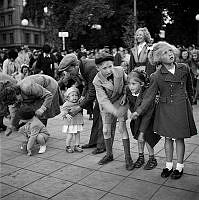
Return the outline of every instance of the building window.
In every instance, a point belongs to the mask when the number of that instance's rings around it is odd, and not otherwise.
[[[9,34],[10,38],[10,44],[14,44],[14,34],[12,33]]]
[[[13,23],[13,19],[12,21],[13,17],[12,19],[12,14],[9,14],[8,17],[8,25],[12,25]]]
[[[6,35],[4,32],[2,35],[2,41],[4,45],[6,42],[6,38],[7,40]]]
[[[12,8],[12,0],[8,0],[8,8]]]
[[[3,27],[5,26],[5,16],[1,16],[0,19],[0,26]]]
[[[30,33],[25,33],[25,43],[28,44],[30,43]]]
[[[40,35],[36,34],[34,36],[34,43],[38,45],[39,43],[39,36]]]
[[[0,0],[0,9],[3,9],[4,5],[4,0]]]

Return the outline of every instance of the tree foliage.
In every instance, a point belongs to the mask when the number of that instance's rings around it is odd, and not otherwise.
[[[68,44],[76,48],[81,44],[83,44],[91,48],[106,45],[126,46],[129,47],[133,45],[133,25],[134,21],[133,4],[134,0],[27,0],[27,4],[24,10],[22,17],[34,20],[40,23],[46,16],[43,11],[43,8],[47,6],[51,11],[50,16],[51,28],[53,27],[57,31],[52,31],[52,34],[57,34],[53,37],[56,39],[58,31],[68,31],[69,35]],[[166,32],[166,41],[176,44],[183,44],[187,45],[191,43],[196,43],[197,33],[197,23],[195,19],[195,15],[198,14],[198,6],[196,5],[196,1],[178,0],[137,0],[137,10],[138,28],[146,25],[155,41],[159,40],[159,31],[163,28]],[[162,14],[163,9],[167,9],[169,15],[174,22],[165,25]],[[91,29],[93,24],[100,24],[103,28],[100,30]]]

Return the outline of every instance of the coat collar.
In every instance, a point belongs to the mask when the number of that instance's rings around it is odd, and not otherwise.
[[[165,77],[165,81],[180,82],[181,82],[182,77],[187,73],[185,70],[182,69],[184,69],[183,66],[184,65],[179,65],[175,63],[175,73],[173,74],[167,70],[165,66],[163,64],[160,70],[161,72]]]
[[[145,59],[145,56],[144,55],[148,53],[147,44],[145,44],[142,49],[139,55],[138,54],[138,46],[136,46],[132,49],[132,53],[134,57],[136,64],[138,62],[142,62],[141,58],[142,60],[143,56]]]

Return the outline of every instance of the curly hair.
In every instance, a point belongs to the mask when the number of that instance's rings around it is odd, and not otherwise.
[[[166,47],[167,47],[171,48],[176,58],[179,56],[179,51],[175,46],[163,41],[161,41],[159,42],[154,44],[153,46],[153,50],[149,52],[148,59],[149,57],[149,61],[152,65],[156,65],[161,64],[161,56]]]
[[[134,78],[136,80],[141,83],[142,82],[143,82],[145,87],[146,86],[149,84],[149,80],[146,73],[143,71],[138,70],[135,70],[131,71],[128,75],[127,80],[129,83],[129,80]]]
[[[137,44],[137,41],[136,36],[138,33],[138,32],[142,31],[144,34],[144,39],[146,43],[151,43],[152,39],[150,34],[147,28],[145,27],[141,28],[138,28],[136,32],[135,33],[135,44]]]
[[[19,86],[15,85],[17,84],[12,84],[11,82],[7,81],[8,82],[4,82],[0,83],[1,92],[0,90],[1,101],[4,103],[2,104],[11,105],[17,102],[17,95],[20,94],[20,90]]]

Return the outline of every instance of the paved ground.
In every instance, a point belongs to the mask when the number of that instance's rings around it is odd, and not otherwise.
[[[186,140],[185,167],[185,172],[181,180],[161,179],[160,174],[165,162],[163,146],[163,139],[158,143],[155,149],[155,153],[158,160],[158,167],[151,171],[140,169],[129,171],[125,170],[124,163],[124,158],[122,145],[120,137],[117,132],[114,144],[114,161],[104,166],[99,166],[97,163],[104,154],[97,156],[93,156],[90,150],[86,150],[82,153],[77,153],[69,154],[64,151],[65,145],[65,136],[61,132],[62,121],[59,116],[50,120],[48,125],[51,135],[46,153],[41,155],[37,154],[31,157],[26,156],[20,152],[19,145],[23,137],[14,132],[10,137],[5,137],[2,132],[0,135],[1,145],[0,196],[4,200],[38,200],[42,199],[65,200],[128,200],[132,199],[143,200],[199,200],[199,135],[195,136],[190,139]],[[86,143],[89,138],[91,123],[85,115],[85,123],[84,130],[81,136],[81,142]],[[131,138],[131,150],[134,161],[137,156],[137,148],[136,141]],[[199,106],[194,106],[194,117],[199,131]]]

